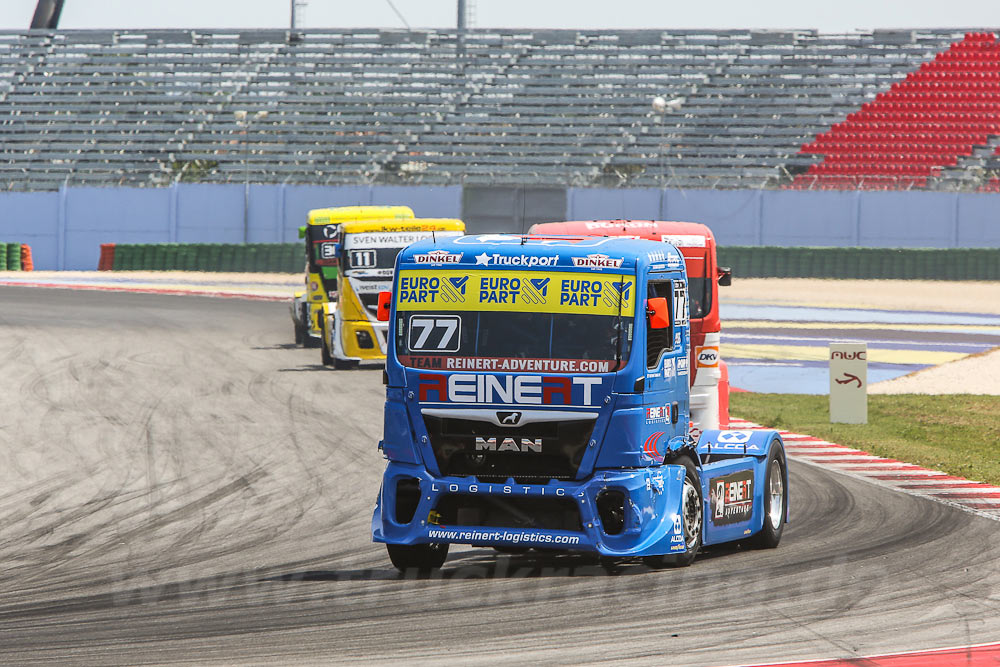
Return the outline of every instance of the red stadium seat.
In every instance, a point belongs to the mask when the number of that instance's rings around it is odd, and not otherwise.
[[[880,94],[826,132],[803,146],[800,152],[824,153],[824,162],[813,166],[809,172],[819,174],[821,187],[861,187],[867,189],[925,187],[928,175],[938,173],[942,167],[956,165],[959,156],[971,155],[975,146],[985,144],[991,135],[1000,133],[1000,44],[993,32],[969,32],[963,39],[890,86],[889,90]],[[990,184],[1000,192],[1000,178]]]

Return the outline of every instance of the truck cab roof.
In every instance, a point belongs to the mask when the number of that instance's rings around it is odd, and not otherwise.
[[[682,255],[672,244],[631,238],[557,235],[480,234],[420,241],[409,246],[399,256],[399,263],[454,268],[469,268],[484,270],[499,268],[560,270],[590,272],[634,272],[638,269],[661,270],[676,270],[684,267]]]

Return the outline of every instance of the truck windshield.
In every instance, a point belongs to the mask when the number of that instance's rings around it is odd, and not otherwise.
[[[711,310],[711,284],[705,277],[689,277],[688,281],[689,287],[690,319],[700,319],[705,317]]]
[[[612,372],[629,359],[635,305],[634,276],[551,272],[473,271],[418,271],[402,269],[396,289],[395,347],[400,362],[411,367],[464,370],[576,372]]]
[[[688,276],[690,312],[690,319],[700,319],[706,317],[711,311],[712,305],[711,300],[712,286],[706,275],[708,265],[708,252],[698,248],[683,247],[682,251],[685,261],[686,269]]]
[[[609,372],[617,370],[618,332],[622,331],[621,360],[627,360],[632,336],[632,317],[623,316],[540,313],[420,311],[422,312],[397,312],[398,334],[395,338],[397,355],[404,365],[424,368],[493,370],[500,371]]]
[[[382,276],[390,275],[394,268],[396,256],[407,246],[418,241],[435,237],[443,238],[461,235],[459,231],[443,231],[435,232],[419,230],[383,232],[361,232],[344,234],[344,266],[346,275],[369,276],[375,275]]]
[[[315,266],[336,266],[337,262],[336,253],[339,236],[339,224],[328,224],[326,225],[310,225],[307,230],[307,239],[309,247],[309,259],[311,264]]]

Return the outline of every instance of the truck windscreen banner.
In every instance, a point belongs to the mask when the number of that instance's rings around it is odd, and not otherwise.
[[[397,311],[450,311],[513,312],[600,315],[607,316],[632,315],[635,302],[634,276],[614,274],[595,274],[560,272],[425,270],[401,270],[396,295]]]
[[[460,236],[462,232],[454,231],[439,231],[435,232],[414,230],[413,231],[375,232],[357,232],[343,235],[345,248],[349,250],[359,248],[396,248],[401,249],[415,242],[433,237],[442,238],[447,237]]]

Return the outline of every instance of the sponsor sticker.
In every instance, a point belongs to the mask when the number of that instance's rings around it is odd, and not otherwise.
[[[632,230],[633,229],[650,229],[655,228],[657,223],[652,221],[635,221],[629,220],[627,221],[590,221],[585,223],[585,228],[589,230],[598,229]]]
[[[726,444],[732,443],[737,444],[742,444],[748,442],[752,435],[750,431],[743,431],[727,430],[719,433],[717,439],[719,443]]]
[[[671,408],[669,404],[651,407],[646,408],[646,424],[657,423],[662,423],[669,422],[671,418]]]
[[[604,254],[596,253],[581,257],[571,257],[573,267],[584,268],[599,269],[620,268],[625,258],[614,258]]]
[[[696,364],[698,368],[716,368],[719,364],[719,350],[718,346],[698,346],[696,349]]]
[[[454,371],[458,370],[477,371],[512,372],[604,373],[611,372],[618,368],[615,362],[606,360],[481,357],[438,356],[425,354],[421,355],[400,355],[399,359],[401,363],[407,366],[420,369]]]
[[[745,470],[710,479],[710,506],[712,522],[717,525],[725,525],[739,523],[750,520],[753,512],[753,470]]]
[[[672,357],[665,357],[663,363],[663,375],[664,379],[670,378],[674,378],[676,376],[676,372],[675,359]]]
[[[433,250],[423,254],[415,254],[412,258],[414,263],[421,264],[456,264],[461,262],[463,253],[453,253],[443,250]]]
[[[687,375],[689,366],[689,361],[687,357],[676,358],[676,363],[677,371],[679,375]]]
[[[499,375],[485,374],[462,374],[458,373],[447,375],[421,373],[419,377],[419,402],[480,404],[527,405],[562,405],[574,407],[595,406],[604,397],[603,378],[588,376]]]
[[[391,282],[387,281],[357,280],[349,279],[350,286],[356,294],[377,294],[384,291],[388,291],[392,289]]]
[[[706,247],[706,239],[704,236],[696,235],[672,234],[661,235],[661,242],[669,243],[677,247]]]
[[[545,256],[523,255],[506,255],[495,253],[488,253],[484,252],[475,256],[477,266],[481,265],[488,266],[515,266],[531,268],[536,267],[555,267],[558,263],[559,255]]]

